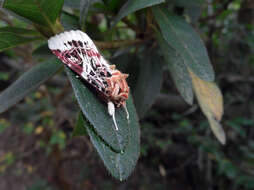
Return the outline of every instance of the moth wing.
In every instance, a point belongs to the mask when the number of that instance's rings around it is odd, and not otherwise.
[[[48,45],[52,52],[66,65],[77,74],[84,79],[89,83],[100,91],[104,93],[107,86],[106,78],[104,77],[111,76],[111,70],[109,65],[105,59],[100,54],[98,50],[93,42],[86,33],[79,30],[73,31],[67,31],[52,37],[48,40]]]

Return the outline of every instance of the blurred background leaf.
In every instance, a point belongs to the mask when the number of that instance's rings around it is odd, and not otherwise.
[[[20,1],[14,0],[16,1],[10,0],[5,0],[2,7],[8,9],[21,16],[28,19],[37,24],[40,24],[48,26],[55,23],[55,22],[61,11],[64,0],[53,1],[49,0],[18,0]]]
[[[167,43],[173,48],[181,55],[184,60],[185,64],[192,69],[195,74],[202,79],[208,81],[214,81],[214,72],[208,56],[207,51],[205,47],[203,42],[198,34],[194,30],[191,26],[187,24],[184,20],[177,16],[173,14],[167,9],[164,7],[157,6],[152,9],[154,14],[155,18],[159,25],[163,36]]]
[[[62,66],[55,58],[54,60],[50,60],[44,63],[39,64],[31,69],[23,75],[10,86],[0,94],[0,102],[2,102],[0,106],[0,113],[4,112],[5,111],[12,106],[16,104],[21,100],[29,93],[33,91],[40,86],[40,85],[51,77],[62,68]]]
[[[150,107],[151,107],[159,93],[160,93],[162,81],[163,73],[161,62],[161,57],[153,52],[153,49],[146,54],[141,62],[141,63],[145,65],[141,71],[140,71],[136,86],[136,91],[135,89],[134,97],[139,118],[142,118]]]

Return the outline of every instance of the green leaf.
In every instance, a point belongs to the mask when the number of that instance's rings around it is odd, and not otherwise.
[[[64,6],[67,6],[73,9],[79,9],[80,7],[80,1],[82,0],[64,0]]]
[[[103,0],[106,10],[114,13],[117,13],[121,7],[126,1],[127,0]]]
[[[9,108],[17,103],[22,99],[29,93],[33,91],[37,88],[43,83],[51,77],[58,71],[61,69],[62,65],[55,59],[54,59],[47,62],[36,65],[24,74],[9,87],[0,94],[0,113],[1,113],[5,111]]]
[[[154,49],[145,54],[144,57],[141,67],[140,73],[135,90],[136,88],[134,95],[135,103],[139,117],[142,118],[153,103],[156,97],[160,92],[162,81],[163,74],[162,70],[161,59],[156,53],[153,53]]]
[[[172,48],[167,43],[162,37],[161,35],[157,35],[160,45],[161,50],[163,54],[165,61],[168,66],[169,70],[177,89],[180,93],[183,98],[188,104],[192,105],[193,101],[193,96],[194,98],[192,87],[192,81],[186,66],[184,63],[184,61],[179,53]]]
[[[85,135],[86,134],[87,134],[84,124],[85,123],[87,123],[83,121],[83,116],[82,112],[79,112],[77,120],[72,134],[72,137],[81,136]]]
[[[12,32],[6,31],[1,31],[1,27],[0,30],[0,52],[6,49],[15,47],[19,45],[20,45],[34,41],[42,39],[41,37],[27,37],[22,34],[23,35],[18,34],[18,31],[17,34],[16,34]],[[6,29],[5,27],[4,29]]]
[[[61,23],[63,26],[65,30],[72,30],[76,29],[80,27],[79,24],[78,17],[77,17],[74,15],[70,14],[66,12],[62,12],[61,17]]]
[[[112,117],[108,114],[107,104],[99,100],[98,94],[94,93],[84,85],[81,80],[76,78],[74,73],[67,68],[66,67],[66,72],[71,83],[76,97],[79,105],[83,113],[88,120],[94,127],[96,131],[101,138],[105,140],[106,143],[110,146],[117,152],[124,150],[129,142],[130,130],[130,125],[128,122],[124,108],[117,108],[115,115],[119,130],[116,132]],[[130,120],[134,120],[131,117]]]
[[[114,23],[116,23],[129,14],[138,10],[152,6],[165,2],[165,0],[128,0],[123,6],[118,13],[118,14],[114,20]]]
[[[55,55],[53,54],[52,53],[48,47],[48,43],[45,43],[41,45],[34,50],[32,54],[34,57],[40,60],[41,59],[43,60],[48,59],[55,58]]]
[[[0,33],[4,32],[13,33],[18,35],[27,36],[36,36],[40,35],[37,31],[29,29],[21,28],[17,27],[13,27],[7,26],[8,27],[4,27],[0,28]]]
[[[79,21],[81,28],[81,29],[85,29],[85,24],[88,12],[91,5],[97,2],[100,2],[100,0],[80,0],[80,16]]]
[[[164,38],[168,44],[176,50],[182,57],[186,66],[190,67],[191,69],[197,76],[206,81],[214,81],[214,72],[208,56],[207,51],[203,42],[200,37],[190,25],[186,23],[183,19],[177,16],[172,14],[168,9],[161,7],[157,6],[152,9],[156,20],[159,25]]]
[[[85,27],[86,17],[91,4],[93,0],[81,0],[80,3],[80,21],[79,19],[81,28],[82,29]]]
[[[177,6],[185,7],[189,7],[190,5],[190,7],[198,5],[201,5],[206,1],[202,0],[193,0],[189,1],[183,0],[167,0],[165,1],[169,4],[173,4]]]
[[[121,181],[127,179],[127,177],[131,174],[134,169],[139,156],[140,150],[140,134],[138,120],[135,109],[132,100],[131,96],[127,101],[127,107],[130,113],[130,127],[128,144],[124,151],[120,153],[117,153],[111,150],[96,133],[88,122],[84,122],[84,124],[92,142],[100,156],[103,161],[104,164],[112,176],[113,176]]]
[[[246,138],[247,134],[246,136],[246,131],[244,129],[241,125],[240,123],[240,126],[237,122],[231,121],[227,121],[226,124],[234,129],[236,133],[238,133],[242,138]]]
[[[21,16],[28,19],[37,24],[48,26],[55,23],[55,22],[57,18],[60,14],[64,0],[5,0],[2,7],[8,9]]]

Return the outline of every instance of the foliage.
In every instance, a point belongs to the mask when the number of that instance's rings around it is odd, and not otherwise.
[[[196,148],[201,160],[206,158],[208,163],[214,162],[218,163],[218,167],[215,171],[217,177],[223,176],[234,181],[233,188],[243,187],[247,189],[253,188],[253,175],[247,168],[252,167],[253,155],[251,148],[254,142],[249,141],[247,146],[241,145],[238,151],[242,153],[241,158],[229,159],[228,155],[235,150],[228,150],[228,154],[224,153],[217,142],[210,137],[208,128],[209,124],[215,137],[223,144],[227,143],[222,124],[234,135],[229,137],[229,143],[237,137],[244,139],[248,136],[241,125],[251,126],[254,120],[242,116],[236,120],[221,120],[223,112],[223,103],[221,91],[215,83],[215,74],[206,47],[211,51],[211,46],[217,47],[217,59],[212,59],[214,66],[218,63],[226,47],[221,42],[227,41],[228,47],[235,34],[231,33],[221,39],[221,34],[231,30],[234,26],[229,24],[222,29],[212,26],[214,31],[209,30],[209,24],[201,21],[207,19],[214,19],[206,12],[200,13],[205,2],[201,0],[190,1],[162,0],[102,0],[62,0],[58,1],[46,0],[5,0],[3,4],[4,11],[14,15],[15,24],[10,24],[7,15],[7,22],[0,29],[0,50],[14,60],[16,55],[12,56],[12,52],[21,45],[31,45],[34,57],[38,63],[22,75],[0,94],[0,112],[2,113],[25,98],[25,103],[33,108],[26,114],[32,117],[34,122],[24,121],[22,131],[28,135],[32,134],[39,135],[50,131],[46,141],[38,141],[39,146],[44,147],[49,154],[65,149],[67,145],[68,133],[54,125],[55,119],[52,114],[58,107],[68,85],[62,87],[62,92],[58,93],[56,88],[50,89],[50,107],[39,104],[36,108],[34,97],[28,96],[42,85],[51,86],[47,83],[54,75],[61,76],[62,69],[66,72],[76,99],[81,111],[75,109],[75,113],[79,113],[76,125],[72,136],[88,135],[92,143],[110,174],[121,181],[127,179],[134,169],[140,153],[144,157],[148,157],[151,149],[159,150],[163,153],[175,145],[187,144],[190,149]],[[118,69],[130,75],[128,80],[132,95],[127,102],[127,106],[130,113],[130,121],[127,121],[123,108],[117,109],[116,118],[119,125],[119,132],[114,129],[112,119],[108,114],[106,107],[91,90],[84,85],[68,68],[64,69],[61,63],[48,50],[46,40],[51,36],[70,29],[82,29],[93,39],[106,58],[116,65]],[[182,97],[189,105],[193,104],[194,95],[196,96],[202,112],[207,118],[209,123],[203,123],[179,116],[172,117],[168,110],[165,115],[151,107],[162,93],[167,96],[171,93],[166,87],[172,85],[165,73],[170,75],[175,86]],[[230,22],[232,12],[239,9],[240,1],[236,0],[231,3],[225,0],[222,4],[215,3],[212,9],[219,12],[217,25],[222,25],[225,17]],[[253,52],[253,26],[248,25],[248,35],[245,35],[244,41],[238,41],[248,47],[248,52]],[[159,166],[160,175],[165,176],[167,172],[160,160],[154,157],[154,163]],[[9,126],[8,121],[0,120],[0,133],[4,132]],[[227,58],[230,63],[242,58],[242,55],[233,54]],[[139,121],[146,136],[142,136],[142,144],[140,149],[140,133]],[[8,80],[8,74],[0,71],[0,80]],[[10,152],[8,159],[9,166],[13,163],[15,159]],[[183,142],[173,137],[178,136],[188,137]],[[254,60],[253,54],[248,53],[246,60]],[[42,188],[48,186],[44,182],[37,188]],[[43,114],[35,115],[45,109]],[[227,66],[221,65],[216,70]],[[244,161],[244,166],[237,165]],[[204,153],[209,156],[203,159]],[[37,189],[36,185],[30,189]],[[206,35],[212,38],[207,40]],[[212,175],[211,168],[208,174]],[[192,111],[186,113],[187,117]],[[27,118],[21,114],[19,117]],[[203,166],[199,165],[200,171]]]

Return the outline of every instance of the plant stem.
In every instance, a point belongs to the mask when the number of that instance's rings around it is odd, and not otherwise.
[[[103,49],[112,49],[119,48],[127,46],[140,44],[144,42],[146,40],[137,39],[133,39],[135,40],[120,40],[116,41],[104,42],[94,41],[94,42],[98,48]]]

